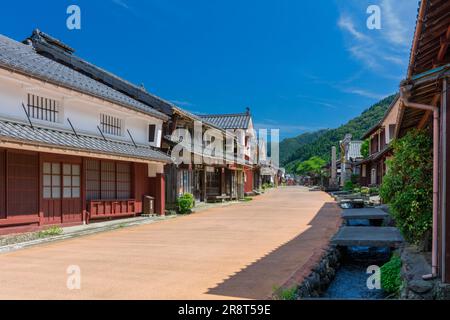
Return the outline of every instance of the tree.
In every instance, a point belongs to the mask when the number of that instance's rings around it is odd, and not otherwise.
[[[299,164],[296,170],[297,173],[301,175],[309,175],[317,177],[322,175],[322,168],[326,163],[326,161],[319,157],[315,156]]]
[[[353,138],[357,140],[361,138],[366,132],[382,119],[387,109],[395,98],[394,94],[380,101],[365,111],[359,116],[351,120],[345,124],[335,129],[322,130],[317,132],[303,134],[294,138],[283,140],[280,144],[280,165],[286,168],[287,172],[295,172],[300,163],[309,159],[315,155],[329,162],[331,154],[330,150],[334,146],[339,147],[339,141],[347,134],[352,134]]]
[[[362,158],[367,158],[369,155],[369,146],[370,144],[369,139],[368,139],[364,140],[364,141],[361,146],[361,155],[364,157]]]
[[[380,190],[380,194],[383,200],[389,204],[393,216],[400,230],[407,240],[416,244],[428,245],[430,238],[430,232],[432,225],[432,174],[433,170],[432,151],[432,139],[424,130],[411,130],[402,138],[393,143],[394,155],[392,159],[387,163],[388,171],[384,179]]]

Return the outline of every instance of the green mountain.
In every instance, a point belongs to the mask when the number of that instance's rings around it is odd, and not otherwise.
[[[309,132],[305,133],[293,138],[289,138],[285,139],[280,143],[279,147],[280,153],[279,151],[280,164],[284,164],[290,161],[295,152],[303,146],[311,143],[327,132],[329,130],[326,129],[313,132]]]
[[[394,99],[396,95],[392,95],[378,102],[365,111],[359,116],[351,120],[345,124],[335,129],[330,129],[322,130],[310,133],[305,133],[293,138],[284,139],[280,144],[280,165],[286,168],[287,172],[293,172],[300,162],[302,162],[314,156],[318,156],[329,162],[331,155],[331,149],[333,145],[338,147],[339,141],[343,139],[346,133],[350,133],[355,140],[361,139],[364,133],[379,122]]]

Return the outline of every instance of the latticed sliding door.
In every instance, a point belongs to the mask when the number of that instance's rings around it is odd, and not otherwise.
[[[116,186],[117,184],[117,199],[124,200],[133,198],[131,196],[131,165],[128,163],[117,163],[116,167],[117,169],[117,176],[116,174],[117,181]]]
[[[86,200],[88,201],[101,199],[100,188],[100,161],[96,160],[86,160],[85,164],[86,168]]]

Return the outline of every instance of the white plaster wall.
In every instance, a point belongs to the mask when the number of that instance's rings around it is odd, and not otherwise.
[[[108,136],[112,139],[132,142],[126,130],[130,131],[134,139],[137,144],[148,145],[159,147],[161,146],[162,131],[162,120],[98,99],[62,88],[47,84],[40,83],[39,81],[29,79],[26,80],[18,78],[0,71],[0,117],[5,119],[18,120],[25,122],[28,121],[24,111],[22,107],[22,103],[27,104],[27,94],[30,93],[47,98],[55,99],[59,105],[59,123],[54,123],[32,119],[33,124],[60,129],[72,130],[67,120],[69,118],[77,132],[97,136],[101,136],[97,128],[100,124],[100,114],[104,113],[122,119],[123,123],[123,131],[121,136]],[[154,143],[148,143],[148,128],[149,124],[156,124],[156,135]]]
[[[389,144],[393,137],[390,137],[389,130],[389,126],[393,124],[396,124],[399,110],[400,100],[398,100],[392,108],[389,113],[386,117],[382,124],[383,127],[384,125],[385,130],[385,134],[386,144]]]

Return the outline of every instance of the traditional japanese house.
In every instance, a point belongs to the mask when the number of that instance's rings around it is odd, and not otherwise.
[[[236,179],[238,187],[237,192],[239,198],[243,198],[245,194],[253,194],[254,190],[258,187],[257,185],[255,189],[255,179],[259,180],[258,171],[254,167],[257,163],[257,140],[255,131],[253,127],[253,123],[249,108],[245,113],[212,115],[201,115],[200,117],[204,120],[230,132],[236,135],[238,144],[237,165],[232,166],[228,166],[229,176],[231,180]]]
[[[369,156],[358,163],[360,175],[360,182],[361,186],[378,186],[382,183],[383,178],[387,171],[387,161],[392,155],[391,142],[395,139],[396,125],[400,103],[399,96],[397,96],[391,104],[382,119],[377,124],[364,134],[363,139],[369,141]]]
[[[63,60],[59,61],[48,54],[41,54],[30,40],[25,45],[0,34],[0,142],[0,233],[20,232],[42,228],[51,225],[73,225],[85,223],[98,219],[106,219],[139,215],[143,212],[161,214],[165,212],[165,195],[164,166],[172,160],[160,151],[163,122],[169,119],[167,115],[107,84],[102,80],[81,70],[77,70]],[[48,36],[48,42],[54,51],[62,55],[73,55],[73,49]]]
[[[448,107],[449,94],[450,60],[450,2],[446,0],[421,0],[412,48],[407,77],[401,84],[399,112],[396,130],[396,135],[400,138],[404,136],[408,130],[415,128],[421,128],[428,130],[433,139],[433,168],[433,238],[432,261],[432,276],[436,276],[446,283],[450,283],[450,166],[446,163],[450,157],[450,149],[449,145],[450,137],[450,111]]]
[[[229,169],[230,167],[234,166],[236,150],[232,147],[231,154],[226,154],[227,139],[233,141],[234,146],[237,143],[236,136],[232,133],[220,128],[204,119],[178,107],[173,107],[173,114],[170,120],[165,124],[164,131],[163,147],[169,154],[173,151],[175,146],[187,138],[182,134],[178,135],[176,131],[180,130],[189,136],[189,140],[182,152],[190,152],[189,157],[166,167],[166,202],[168,207],[174,208],[178,197],[186,193],[192,194],[197,202],[238,199],[237,186],[237,181]],[[204,151],[208,142],[207,133],[211,129],[214,134],[222,137],[221,154],[210,154]],[[194,138],[199,138],[199,143],[195,143]],[[180,155],[171,154],[175,158]],[[200,134],[200,137],[195,137],[196,134]],[[199,125],[199,129],[194,127]]]
[[[265,160],[260,162],[260,171],[261,181],[262,185],[267,184],[273,185],[274,187],[278,186],[279,179],[278,178],[278,167],[274,166],[271,160]]]

